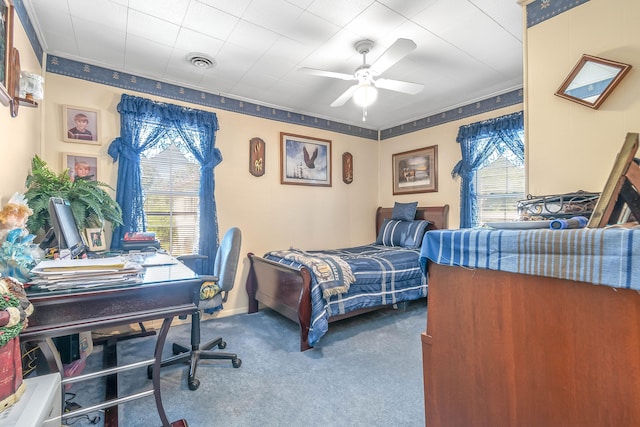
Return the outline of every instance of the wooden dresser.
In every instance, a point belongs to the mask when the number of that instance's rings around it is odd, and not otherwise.
[[[556,427],[605,427],[640,426],[640,294],[635,289],[623,289],[571,280],[517,273],[439,264],[428,261],[429,285],[427,327],[422,337],[426,423],[428,427]],[[640,257],[632,260],[608,259],[606,268],[618,268],[617,263],[637,272]],[[640,286],[640,276],[632,275],[632,286]],[[631,245],[623,248],[631,256]]]

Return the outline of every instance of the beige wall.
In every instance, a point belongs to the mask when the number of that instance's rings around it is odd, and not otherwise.
[[[378,183],[380,205],[385,206],[393,206],[394,201],[403,202],[418,201],[420,206],[431,206],[448,204],[450,208],[449,219],[449,228],[459,228],[460,220],[460,178],[452,178],[451,173],[454,167],[461,158],[461,151],[456,139],[460,125],[461,126],[523,110],[522,103],[512,106],[430,128],[381,141],[379,149],[379,161],[378,165],[380,179]],[[438,192],[433,192],[394,196],[392,185],[392,154],[435,145],[438,145]]]
[[[41,108],[30,108],[20,107],[16,118],[11,118],[8,107],[0,106],[0,166],[0,201],[3,205],[16,192],[24,192],[24,185],[26,177],[30,169],[30,162],[34,154],[39,153],[41,133]],[[21,68],[26,71],[42,74],[41,68],[16,14],[15,18],[14,45],[20,53]]]
[[[243,232],[243,262],[235,285],[237,292],[233,292],[226,307],[225,313],[246,312],[247,300],[244,288],[248,267],[244,254],[251,251],[260,255],[269,250],[297,247],[305,249],[316,249],[326,247],[342,247],[368,243],[375,239],[374,216],[378,201],[377,142],[336,133],[277,122],[230,112],[208,109],[217,113],[220,129],[217,133],[216,146],[222,151],[223,161],[215,170],[218,217],[221,234],[231,226],[238,226]],[[45,145],[44,158],[53,169],[62,170],[62,156],[64,152],[94,155],[99,157],[98,179],[116,187],[117,163],[113,164],[107,153],[109,143],[119,135],[120,123],[116,108],[122,93],[121,89],[48,73],[45,106]],[[280,134],[284,132],[332,140],[332,188],[280,184]],[[63,104],[98,110],[100,114],[100,146],[65,142],[63,138],[64,129],[61,117]],[[260,136],[266,143],[266,173],[261,177],[255,177],[249,173],[249,139]],[[344,151],[351,152],[354,158],[354,181],[348,185],[342,182],[341,169],[341,158]],[[165,102],[186,105],[175,101],[137,93],[131,94]]]
[[[636,28],[640,17],[640,3],[636,0],[592,0],[530,28],[526,33],[527,71],[525,75],[528,154],[529,193],[538,195],[559,193],[579,190],[602,191],[613,164],[627,133],[640,131],[640,34]],[[597,111],[558,97],[554,93],[584,53],[634,65],[632,70]]]
[[[394,202],[418,200],[421,205],[449,204],[451,208],[450,226],[456,228],[459,223],[459,182],[450,177],[451,170],[460,157],[460,150],[454,140],[461,125],[521,110],[521,105],[508,108],[379,142],[331,132],[216,110],[220,125],[216,144],[225,159],[215,170],[218,217],[221,232],[232,226],[239,226],[243,232],[243,259],[232,295],[222,315],[246,312],[247,300],[244,288],[248,267],[244,254],[251,252],[262,254],[269,250],[296,247],[307,249],[349,246],[368,243],[375,239],[374,216],[377,205],[392,206]],[[5,179],[0,182],[0,191],[4,202],[14,191],[24,191],[24,180],[30,169],[30,161],[34,154],[40,154],[53,170],[63,171],[62,153],[84,154],[98,157],[98,179],[116,188],[117,164],[113,164],[107,153],[109,143],[119,135],[119,118],[116,107],[122,93],[121,89],[54,74],[45,74],[45,99],[37,109],[21,109],[18,119],[10,119],[7,109],[0,117],[5,142],[0,149],[3,158]],[[280,131],[332,140],[332,188],[280,185]],[[391,187],[391,154],[432,145],[438,145],[439,192],[393,197]],[[81,107],[98,110],[100,114],[99,134],[100,146],[65,142],[62,138],[67,126],[62,123],[62,105]],[[255,178],[248,171],[249,139],[260,136],[266,143],[266,174]],[[16,29],[16,43],[23,53],[24,68],[35,72],[37,63],[22,29],[19,25]],[[341,155],[346,151],[352,153],[354,160],[354,179],[352,184],[343,184],[341,173]],[[179,102],[138,93],[130,93],[155,100],[186,105]],[[207,108],[189,105],[194,108]]]

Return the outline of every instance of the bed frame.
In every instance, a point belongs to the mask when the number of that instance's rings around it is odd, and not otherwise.
[[[277,263],[249,253],[250,268],[246,283],[246,288],[249,299],[248,313],[256,313],[259,309],[259,305],[270,308],[291,320],[298,323],[300,327],[300,352],[311,348],[308,343],[308,334],[311,323],[311,274],[305,267],[298,269]],[[416,219],[428,219],[431,223],[427,230],[448,228],[448,217],[449,205],[431,207],[417,207]],[[379,207],[376,212],[375,224],[377,233],[385,219],[391,218],[392,208]],[[331,322],[343,319],[384,307],[380,306],[358,310],[340,315],[333,316],[328,320]]]

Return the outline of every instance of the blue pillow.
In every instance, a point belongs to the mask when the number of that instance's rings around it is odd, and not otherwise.
[[[403,221],[390,219],[385,219],[380,229],[375,244],[387,246],[395,246],[414,249],[421,246],[423,237],[430,222],[426,220]]]
[[[392,212],[392,216],[391,219],[409,221],[413,221],[415,218],[417,207],[418,202],[404,203],[395,202]]]

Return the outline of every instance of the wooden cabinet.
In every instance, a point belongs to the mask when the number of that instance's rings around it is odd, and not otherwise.
[[[485,270],[446,266],[430,263],[427,328],[422,337],[426,423],[428,427],[545,427],[549,426],[578,427],[640,426],[640,294],[636,291],[551,278]]]

